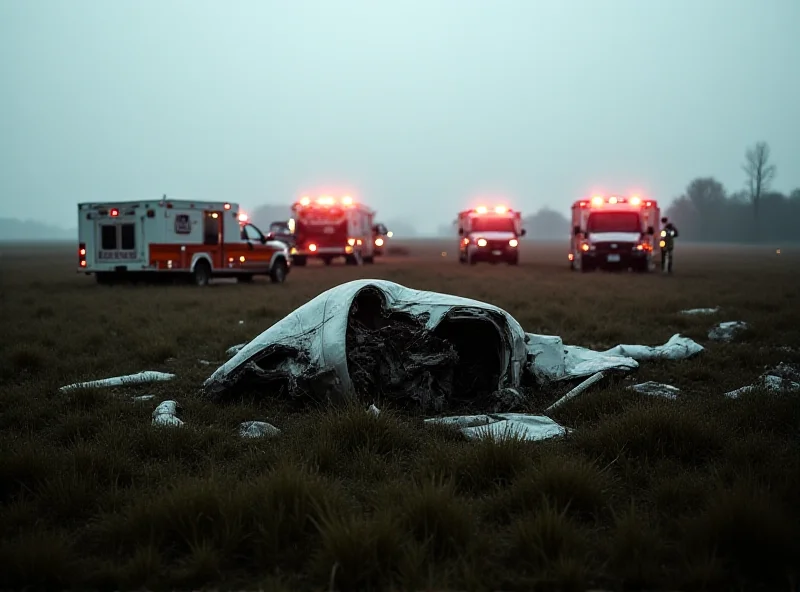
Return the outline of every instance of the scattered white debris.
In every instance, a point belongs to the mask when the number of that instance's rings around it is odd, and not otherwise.
[[[730,321],[728,322],[721,322],[710,330],[708,334],[709,339],[716,341],[731,341],[738,332],[747,328],[747,323],[740,321]]]
[[[568,430],[557,423],[549,417],[514,413],[504,413],[501,414],[441,417],[429,418],[424,422],[458,427],[463,434],[471,439],[490,437],[498,439],[509,436],[534,441],[538,441],[568,434]]]
[[[281,434],[281,430],[269,423],[261,421],[247,421],[240,424],[239,429],[240,436],[248,438],[272,438],[277,437]]]
[[[154,399],[155,397],[156,396],[151,394],[149,395],[136,396],[131,399],[135,402],[146,402]]]
[[[671,385],[652,381],[646,382],[630,386],[628,388],[637,392],[638,393],[653,396],[658,396],[673,400],[677,398],[678,394],[680,393],[680,389]]]
[[[369,408],[368,407],[367,412],[375,416],[377,416],[380,414],[380,410],[373,404],[371,404]]]
[[[244,324],[244,320],[239,320],[238,323],[239,325],[243,325]]]
[[[198,359],[198,363],[205,366],[215,366],[221,364],[218,362],[216,362],[203,359]]]
[[[92,381],[73,384],[61,387],[59,391],[63,392],[83,388],[94,388],[118,386],[126,386],[128,385],[171,380],[175,378],[175,374],[152,371],[144,371],[136,374],[114,377]]]
[[[583,392],[591,386],[606,376],[603,372],[598,372],[582,382],[567,393],[562,397],[548,407],[545,411],[546,413],[550,413],[571,399]]]
[[[641,345],[618,345],[603,353],[610,355],[626,356],[641,362],[656,359],[680,360],[689,358],[703,351],[704,347],[690,339],[679,334],[675,334],[663,345],[654,347]]]
[[[173,400],[167,400],[159,404],[153,412],[152,417],[152,424],[164,426],[182,427],[184,423],[178,416],[182,409],[179,403]]]
[[[232,346],[226,350],[226,354],[231,357],[234,356],[242,349],[247,345],[247,342]]]
[[[800,382],[800,370],[795,366],[793,366],[784,362],[781,362],[774,368],[765,373],[768,374],[792,381],[796,382]]]
[[[692,315],[710,315],[719,312],[720,308],[719,306],[712,308],[701,308],[689,309],[680,311],[681,314]]]
[[[766,390],[776,392],[792,392],[800,390],[800,371],[795,366],[782,362],[778,366],[765,372],[752,384],[725,393],[725,396],[731,398],[737,398],[741,395],[757,390]]]

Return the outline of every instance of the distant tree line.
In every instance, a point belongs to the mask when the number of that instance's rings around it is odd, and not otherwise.
[[[755,243],[771,241],[799,241],[797,224],[800,220],[800,187],[787,195],[771,190],[771,184],[777,173],[775,165],[769,162],[770,153],[768,144],[760,142],[746,151],[743,168],[745,185],[743,190],[729,193],[721,183],[712,177],[696,178],[689,183],[684,194],[679,196],[664,212],[678,228],[683,239],[700,242],[724,242]]]

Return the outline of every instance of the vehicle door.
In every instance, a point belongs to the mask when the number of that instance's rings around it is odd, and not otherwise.
[[[209,254],[212,261],[212,266],[216,269],[224,268],[224,236],[223,213],[220,211],[205,211],[203,221],[203,244],[204,248]]]

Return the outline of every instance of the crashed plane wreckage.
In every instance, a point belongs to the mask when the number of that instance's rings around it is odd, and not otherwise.
[[[584,378],[602,371],[629,371],[638,368],[638,360],[688,358],[703,350],[702,346],[678,334],[662,346],[620,345],[603,353],[564,344],[560,337],[526,333],[514,317],[499,307],[463,297],[413,289],[385,280],[354,280],[321,293],[247,343],[230,352],[234,355],[204,382],[204,392],[216,401],[248,388],[266,388],[294,396],[339,402],[357,398],[385,398],[403,404],[412,403],[426,411],[439,411],[452,405],[475,404],[504,389],[520,387],[528,374],[540,387],[556,381]]]

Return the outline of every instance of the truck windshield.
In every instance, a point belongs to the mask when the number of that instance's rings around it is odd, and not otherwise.
[[[587,232],[593,233],[612,232],[641,232],[641,226],[639,214],[635,212],[594,212],[589,215],[587,226]]]
[[[472,230],[475,232],[515,232],[514,222],[511,218],[503,217],[490,217],[476,217],[472,219]]]

